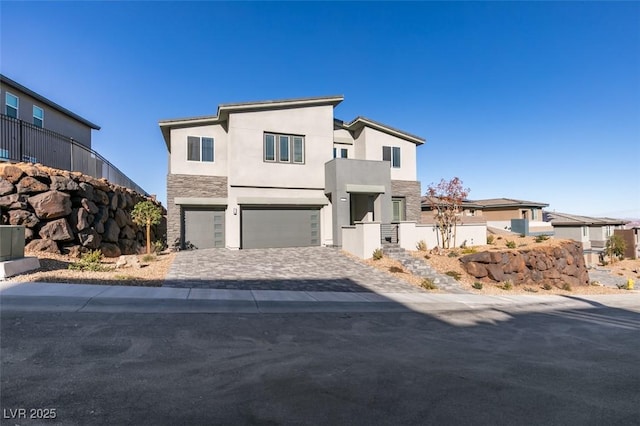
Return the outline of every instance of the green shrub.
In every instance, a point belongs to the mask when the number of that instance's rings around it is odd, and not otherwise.
[[[537,293],[539,291],[530,287],[524,287],[524,290],[527,292]]]
[[[487,243],[487,244],[492,245],[494,242],[494,235],[488,235],[486,239]]]
[[[551,290],[553,287],[548,283],[544,283],[542,287],[545,290]]]
[[[511,281],[507,280],[508,281],[505,281],[501,287],[504,290],[511,290],[513,289],[513,285]]]
[[[101,264],[102,256],[101,250],[97,249],[98,250],[89,251],[86,253],[82,254],[80,260],[76,262],[69,264],[68,269],[72,270],[87,271],[91,271],[98,272],[107,270],[107,268]]]
[[[421,283],[421,287],[426,289],[429,290],[434,290],[439,288],[437,286],[432,279],[428,278],[424,278]]]
[[[570,292],[572,291],[572,288],[570,284],[565,282],[562,286],[562,290]]]
[[[512,249],[516,248],[516,244],[515,242],[510,240],[506,240],[506,247]]]
[[[164,241],[160,240],[156,240],[156,241],[152,243],[152,252],[156,254],[158,254],[162,252],[162,251],[166,249],[166,245],[165,245]]]
[[[425,254],[424,257],[425,259],[429,260],[431,258],[429,254]]]
[[[381,249],[379,248],[378,248],[374,250],[372,256],[374,260],[379,260],[383,258],[383,253]]]
[[[462,250],[462,254],[472,254],[477,253],[477,250],[475,248],[471,247],[469,248],[465,248]]]
[[[605,247],[605,252],[610,258],[612,262],[617,258],[621,260],[624,259],[624,254],[626,247],[626,243],[621,235],[613,234],[607,241]]]
[[[427,249],[427,245],[425,241],[424,240],[420,240],[417,244],[416,242],[416,249],[419,251],[426,251]]]
[[[403,273],[404,271],[404,269],[400,267],[395,266],[391,266],[390,268],[389,266],[389,272],[394,273]]]
[[[525,234],[521,234],[520,233],[519,238],[524,238],[527,236]]]
[[[590,284],[592,286],[599,286],[601,285],[599,281],[595,280],[593,281],[591,281]]]
[[[472,286],[474,289],[481,290],[483,289],[483,283],[477,281],[473,283]]]
[[[445,275],[452,277],[456,280],[458,280],[461,278],[461,274],[459,272],[450,270],[450,271],[445,272]]]
[[[142,257],[142,261],[148,263],[156,260],[156,256],[153,254],[146,254]]]
[[[447,256],[451,258],[455,257],[459,257],[459,252],[456,250],[452,250],[454,251],[449,252]]]
[[[549,236],[543,234],[535,237],[535,241],[536,243],[540,243],[549,239]]]

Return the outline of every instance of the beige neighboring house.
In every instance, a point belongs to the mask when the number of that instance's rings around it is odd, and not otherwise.
[[[537,234],[542,233],[551,234],[554,230],[549,224],[543,221],[542,209],[549,206],[545,203],[506,198],[495,198],[491,199],[471,200],[464,200],[461,205],[461,220],[471,221],[473,217],[485,222],[488,230],[497,232],[504,231],[531,234]],[[428,220],[429,215],[426,213],[432,210],[428,197],[422,197],[422,212],[424,220]],[[517,220],[517,225],[521,227],[517,229],[512,229],[512,220]],[[522,219],[527,222],[525,227]]]
[[[169,153],[169,167],[167,181],[168,243],[183,246],[188,242],[199,248],[224,247],[231,249],[313,246],[342,246],[343,230],[361,223],[387,224],[403,221],[418,221],[420,214],[420,184],[416,179],[416,148],[426,142],[423,138],[364,117],[345,122],[334,118],[334,108],[343,101],[342,95],[218,105],[217,115],[161,120],[159,125]],[[378,230],[377,245],[382,240]],[[370,245],[360,252],[368,252]]]
[[[544,212],[545,218],[553,226],[555,238],[571,239],[582,243],[586,261],[588,265],[596,265],[599,261],[600,256],[603,252],[608,238],[613,235],[616,229],[622,229],[626,221],[620,219],[591,217],[578,215],[554,212]]]

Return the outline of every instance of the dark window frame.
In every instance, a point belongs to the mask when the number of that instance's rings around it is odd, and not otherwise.
[[[215,163],[215,138],[208,136],[187,136],[187,153],[186,151],[187,162],[211,163]],[[211,141],[211,160],[204,160],[205,155],[204,146],[203,140]],[[190,150],[190,142],[194,142],[197,141],[197,152],[198,156],[197,159],[193,158],[190,158],[191,151]]]
[[[263,162],[271,163],[304,165],[306,162],[306,144],[304,135],[300,135],[272,132],[264,132],[263,137]],[[286,158],[284,155],[284,145],[281,144],[285,141],[286,147]],[[269,144],[272,149],[267,149]],[[301,162],[296,160],[301,158]],[[267,156],[268,153],[272,155]],[[273,152],[267,152],[271,150]]]

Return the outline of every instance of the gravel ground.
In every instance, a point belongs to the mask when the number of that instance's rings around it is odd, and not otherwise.
[[[115,269],[116,258],[104,258],[101,265],[107,270],[99,272],[70,270],[69,265],[79,260],[70,256],[41,253],[27,253],[26,256],[35,256],[39,258],[41,267],[33,272],[10,277],[7,281],[22,282],[74,283],[81,284],[91,284],[137,286],[150,286],[157,287],[162,286],[166,275],[175,256],[174,252],[155,256],[152,261],[143,262],[143,255],[138,256],[141,266],[140,268],[131,267],[119,269]]]

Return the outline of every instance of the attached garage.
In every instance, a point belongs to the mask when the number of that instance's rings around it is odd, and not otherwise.
[[[197,207],[182,207],[183,231],[183,240],[184,244],[191,244],[199,249],[212,248],[225,248],[225,211],[221,209],[216,209]]]
[[[321,241],[320,232],[320,207],[287,207],[279,206],[277,207],[243,207],[241,211],[241,232],[242,248],[246,249],[253,248],[269,248],[292,247],[319,246]]]

